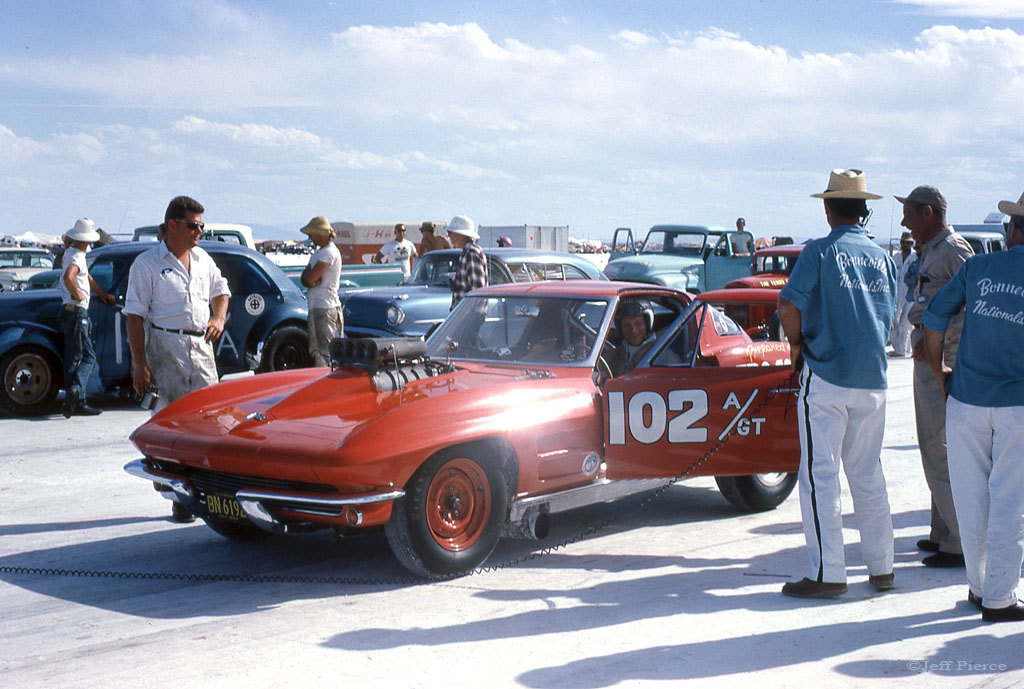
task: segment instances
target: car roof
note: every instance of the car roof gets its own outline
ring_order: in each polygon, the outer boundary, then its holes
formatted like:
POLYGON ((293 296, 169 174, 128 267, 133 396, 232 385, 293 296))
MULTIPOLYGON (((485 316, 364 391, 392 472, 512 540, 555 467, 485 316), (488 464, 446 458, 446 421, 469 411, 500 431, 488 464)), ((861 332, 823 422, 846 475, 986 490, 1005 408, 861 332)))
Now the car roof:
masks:
POLYGON ((22 253, 27 252, 44 253, 48 254, 49 252, 47 249, 39 247, 0 247, 0 252, 8 253, 17 252, 22 253))
POLYGON ((777 245, 755 250, 755 255, 795 255, 800 253, 803 249, 805 245, 803 244, 787 244, 783 245, 777 245))
POLYGON ((586 298, 595 298, 620 296, 625 293, 637 291, 652 292, 672 292, 683 294, 679 290, 645 283, 636 283, 613 281, 581 280, 572 280, 566 281, 555 280, 549 281, 514 283, 477 288, 472 291, 472 296, 508 296, 519 295, 542 296, 574 296, 586 298))
POLYGON ((778 300, 779 290, 771 288, 732 288, 702 292, 695 297, 703 302, 724 303, 770 302, 774 303, 778 300))
POLYGON ((718 234, 729 231, 726 228, 718 226, 698 225, 659 224, 651 227, 649 232, 660 231, 706 234, 718 234))
MULTIPOLYGON (((104 255, 125 256, 133 256, 145 251, 155 248, 159 244, 151 242, 130 242, 118 242, 93 249, 89 253, 98 256, 104 255)), ((251 255, 258 252, 238 244, 216 241, 200 241, 198 245, 209 253, 222 253, 244 255, 251 255)))

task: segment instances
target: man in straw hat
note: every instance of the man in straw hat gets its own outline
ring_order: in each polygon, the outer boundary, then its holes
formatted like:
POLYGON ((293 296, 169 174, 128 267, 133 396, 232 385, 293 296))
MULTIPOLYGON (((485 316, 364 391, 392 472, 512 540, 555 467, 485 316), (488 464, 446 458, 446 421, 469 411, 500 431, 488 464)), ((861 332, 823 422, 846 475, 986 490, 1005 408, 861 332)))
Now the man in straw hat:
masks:
POLYGON ((419 247, 419 255, 421 256, 431 251, 452 248, 451 242, 447 237, 436 234, 436 225, 434 222, 426 221, 420 226, 421 240, 419 247))
POLYGON ((102 412, 86 402, 86 384, 96 365, 96 359, 91 336, 91 323, 88 311, 90 299, 90 290, 94 290, 103 302, 109 305, 114 305, 114 297, 99 287, 88 271, 86 256, 90 244, 100 240, 101 236, 96 230, 94 222, 88 218, 80 218, 64 237, 67 246, 63 255, 61 279, 58 284, 63 303, 59 321, 64 335, 65 395, 63 414, 68 419, 74 414, 87 415, 96 415, 102 412))
POLYGON ((882 198, 866 191, 865 175, 859 170, 832 170, 826 191, 811 196, 823 199, 825 217, 831 229, 829 236, 807 243, 777 301, 780 319, 791 346, 794 366, 800 373, 798 415, 801 452, 799 487, 802 516, 810 563, 810 576, 783 585, 782 594, 805 598, 835 597, 847 591, 840 497, 840 460, 848 479, 870 584, 878 591, 893 588, 893 528, 880 455, 884 430, 887 377, 886 342, 895 307, 896 271, 889 254, 869 239, 862 224, 869 215, 865 200, 882 198))
MULTIPOLYGON (((948 470, 945 424, 946 410, 944 397, 929 368, 923 340, 922 316, 930 300, 973 253, 969 243, 946 224, 946 200, 935 186, 921 185, 905 197, 895 197, 903 206, 902 226, 906 227, 921 246, 918 279, 908 317, 914 328, 911 337, 914 359, 913 390, 918 441, 926 481, 931 493, 930 524, 929 536, 916 542, 919 549, 930 554, 923 558, 922 563, 931 567, 962 567, 964 563, 948 470)), ((953 319, 946 329, 944 348, 946 365, 953 366, 963 320, 962 314, 953 319)))
POLYGON ((997 208, 1011 217, 1006 229, 1008 251, 981 255, 966 261, 930 301, 922 317, 929 367, 942 390, 948 394, 947 415, 949 471, 969 585, 968 601, 980 609, 985 622, 1024 621, 1024 606, 1018 600, 1016 591, 1024 561, 1024 423, 1024 265, 1024 194, 1017 202, 1001 201, 997 208), (945 364, 945 329, 967 307, 954 369, 945 364))
POLYGON ((473 289, 487 285, 487 261, 482 249, 476 241, 480 236, 476 228, 475 222, 467 216, 454 216, 446 228, 455 247, 462 250, 452 283, 452 296, 451 309, 473 289))
POLYGON ((301 283, 307 287, 308 316, 307 323, 309 352, 316 366, 329 366, 329 344, 332 338, 343 336, 343 319, 338 291, 342 266, 342 257, 333 240, 335 233, 326 217, 318 216, 311 219, 300 231, 308 236, 317 249, 310 257, 309 262, 300 277, 301 283))

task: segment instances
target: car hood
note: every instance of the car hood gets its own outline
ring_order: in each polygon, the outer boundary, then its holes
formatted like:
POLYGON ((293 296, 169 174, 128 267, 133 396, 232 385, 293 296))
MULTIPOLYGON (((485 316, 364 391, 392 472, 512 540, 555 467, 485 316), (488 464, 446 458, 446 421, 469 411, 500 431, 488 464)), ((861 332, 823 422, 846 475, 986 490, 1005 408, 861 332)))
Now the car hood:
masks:
POLYGON ((444 319, 449 312, 452 292, 449 287, 438 285, 401 285, 390 287, 377 287, 346 292, 342 299, 346 326, 385 330, 411 336, 422 336, 436 323, 444 319), (387 322, 387 311, 391 304, 401 308, 404 314, 403 322, 395 324, 387 322))
POLYGON ((560 375, 543 375, 510 366, 473 366, 411 382, 400 390, 378 390, 369 374, 350 367, 331 372, 321 368, 265 374, 206 387, 174 402, 133 433, 130 440, 147 456, 170 459, 195 467, 248 476, 284 476, 296 480, 350 485, 353 490, 364 490, 403 482, 419 460, 442 447, 530 424, 532 418, 549 421, 558 414, 579 414, 582 407, 593 406, 595 391, 588 369, 567 369, 560 375))
POLYGON ((23 321, 44 322, 43 316, 51 316, 55 319, 56 311, 62 300, 58 290, 52 288, 6 293, 0 293, 0 322, 11 321, 23 321))
POLYGON ((725 287, 734 288, 740 287, 745 288, 758 288, 781 289, 788 281, 789 276, 787 274, 767 273, 763 273, 737 279, 729 283, 725 287))
POLYGON ((618 280, 628 280, 635 276, 643 276, 658 273, 678 273, 686 266, 703 263, 698 257, 692 257, 677 255, 645 254, 623 257, 612 260, 606 267, 604 272, 610 278, 618 280))

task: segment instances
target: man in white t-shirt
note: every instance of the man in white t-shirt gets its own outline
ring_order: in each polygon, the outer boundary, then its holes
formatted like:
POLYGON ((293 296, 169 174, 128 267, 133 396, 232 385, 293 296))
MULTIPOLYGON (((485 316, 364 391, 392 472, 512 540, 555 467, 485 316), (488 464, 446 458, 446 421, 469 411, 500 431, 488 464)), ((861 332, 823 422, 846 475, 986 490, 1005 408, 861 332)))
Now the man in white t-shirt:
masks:
POLYGON ((418 253, 414 244, 406 238, 406 227, 400 222, 394 228, 395 239, 385 244, 372 259, 372 263, 392 263, 401 265, 404 277, 408 278, 411 273, 412 259, 418 257, 418 253))
POLYGON ((309 236, 316 248, 300 278, 303 285, 307 287, 309 351, 315 366, 329 366, 329 345, 332 338, 343 336, 343 320, 338 289, 342 266, 342 256, 333 241, 335 233, 325 216, 317 216, 299 231, 309 236))

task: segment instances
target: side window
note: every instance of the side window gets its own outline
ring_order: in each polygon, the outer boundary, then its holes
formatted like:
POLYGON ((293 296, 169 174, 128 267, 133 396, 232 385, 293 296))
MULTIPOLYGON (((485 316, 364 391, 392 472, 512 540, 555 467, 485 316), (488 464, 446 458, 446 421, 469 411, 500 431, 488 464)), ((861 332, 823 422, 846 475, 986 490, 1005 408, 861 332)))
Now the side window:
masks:
POLYGON ((704 317, 706 305, 700 304, 697 308, 691 311, 680 326, 675 329, 665 345, 651 361, 652 366, 689 366, 694 359, 695 348, 697 344, 700 331, 699 326, 704 317))
POLYGON ((573 279, 587 279, 587 275, 582 271, 574 266, 568 265, 563 265, 562 268, 564 272, 564 279, 568 280, 573 279))
MULTIPOLYGON (((118 261, 117 262, 107 259, 101 259, 92 262, 89 268, 89 274, 95 281, 100 288, 107 292, 111 291, 114 285, 115 278, 122 270, 122 262, 118 261)), ((124 280, 125 289, 128 281, 124 280)))
POLYGON ((513 281, 517 283, 529 282, 532 280, 530 272, 526 265, 522 263, 518 263, 514 264, 506 264, 512 276, 513 281))
POLYGON ((718 241, 713 252, 715 256, 729 256, 729 238, 727 235, 723 235, 718 241))
POLYGON ((258 292, 265 292, 272 291, 273 285, 262 269, 253 262, 244 257, 225 254, 212 254, 223 275, 227 280, 232 294, 236 296, 258 292))
POLYGON ((488 285, 508 284, 513 281, 512 276, 502 263, 488 256, 487 262, 488 268, 488 285))
POLYGON ((991 243, 991 251, 994 252, 1003 251, 1004 249, 1002 240, 994 239, 991 243))

